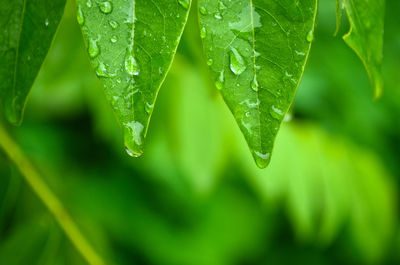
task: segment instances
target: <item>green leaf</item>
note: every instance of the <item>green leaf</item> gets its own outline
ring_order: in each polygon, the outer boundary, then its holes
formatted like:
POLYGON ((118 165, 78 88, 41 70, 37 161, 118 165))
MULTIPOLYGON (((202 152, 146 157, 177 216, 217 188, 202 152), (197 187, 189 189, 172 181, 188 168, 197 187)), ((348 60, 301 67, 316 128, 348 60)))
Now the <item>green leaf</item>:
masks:
POLYGON ((191 1, 187 0, 135 0, 96 1, 90 0, 78 0, 78 21, 81 26, 91 61, 97 75, 101 80, 104 86, 107 99, 111 102, 112 107, 118 119, 124 130, 125 145, 129 154, 133 156, 140 156, 143 152, 144 140, 146 136, 150 119, 159 89, 170 67, 182 34, 189 12, 191 1))
POLYGON ((268 165, 276 136, 281 123, 293 100, 305 67, 311 45, 315 23, 317 6, 317 0, 302 0, 298 1, 288 0, 281 1, 265 0, 226 0, 222 1, 200 0, 199 4, 201 35, 203 39, 207 61, 216 82, 216 87, 220 90, 225 101, 236 119, 257 164, 261 169, 268 165))
POLYGON ((38 0, 34 1, 20 0, 2 0, 0 8, 0 101, 3 106, 5 115, 10 122, 14 124, 20 124, 22 120, 24 108, 28 95, 48 51, 62 16, 66 0, 38 0))
POLYGON ((383 54, 384 17, 385 1, 383 0, 372 0, 368 1, 362 0, 347 0, 345 3, 345 8, 350 24, 350 30, 343 38, 347 45, 349 45, 359 57, 362 61, 368 73, 372 85, 374 89, 374 94, 375 98, 379 97, 383 91, 383 79, 381 66, 382 62, 383 54))

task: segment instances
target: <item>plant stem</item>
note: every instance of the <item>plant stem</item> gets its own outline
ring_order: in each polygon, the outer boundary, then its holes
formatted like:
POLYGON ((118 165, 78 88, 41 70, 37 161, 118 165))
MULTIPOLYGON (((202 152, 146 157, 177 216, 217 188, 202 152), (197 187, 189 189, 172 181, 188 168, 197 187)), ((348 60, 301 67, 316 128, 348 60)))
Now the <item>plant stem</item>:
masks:
POLYGON ((19 147, 7 133, 0 123, 0 145, 9 157, 16 165, 26 180, 33 190, 53 215, 72 243, 90 265, 104 265, 106 264, 93 248, 82 234, 60 201, 55 195, 37 172, 30 161, 23 153, 19 147))

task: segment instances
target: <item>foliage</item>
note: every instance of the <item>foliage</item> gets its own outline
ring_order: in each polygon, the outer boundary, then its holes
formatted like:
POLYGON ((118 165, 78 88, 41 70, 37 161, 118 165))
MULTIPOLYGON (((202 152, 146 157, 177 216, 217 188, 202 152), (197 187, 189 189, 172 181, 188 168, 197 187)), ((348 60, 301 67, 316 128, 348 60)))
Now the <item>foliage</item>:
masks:
MULTIPOLYGON (((103 94, 104 79, 99 80, 91 67, 76 18, 76 7, 73 1, 69 1, 52 46, 33 87, 27 107, 25 120, 21 127, 7 129, 75 220, 86 238, 108 264, 194 264, 198 265, 271 264, 398 264, 400 243, 397 195, 400 177, 400 125, 399 120, 400 110, 398 72, 400 65, 398 1, 387 1, 383 69, 386 91, 378 101, 372 102, 372 93, 367 89, 369 80, 359 60, 341 40, 332 36, 335 30, 335 1, 320 1, 318 21, 308 64, 293 105, 277 137, 273 160, 268 168, 261 170, 256 167, 232 116, 207 72, 207 60, 203 59, 199 25, 194 3, 171 68, 160 90, 157 106, 154 110, 145 155, 134 160, 126 156, 120 129, 108 100, 103 94)), ((26 184, 10 159, 0 151, 0 264, 15 265, 35 264, 46 265, 87 264, 38 198, 26 184)), ((344 34, 351 25, 343 21, 338 34, 344 34)))

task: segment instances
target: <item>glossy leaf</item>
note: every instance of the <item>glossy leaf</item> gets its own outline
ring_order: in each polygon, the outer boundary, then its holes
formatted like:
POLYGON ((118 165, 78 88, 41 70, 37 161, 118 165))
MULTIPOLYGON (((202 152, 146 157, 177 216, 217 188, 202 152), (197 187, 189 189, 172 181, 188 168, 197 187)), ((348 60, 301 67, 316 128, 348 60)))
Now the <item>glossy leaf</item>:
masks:
POLYGON ((159 0, 155 1, 141 0, 124 0, 106 1, 78 0, 78 9, 77 18, 82 30, 92 64, 98 77, 102 80, 107 98, 110 102, 124 131, 125 144, 129 154, 133 156, 140 156, 143 152, 144 140, 148 130, 148 126, 159 89, 170 67, 186 22, 191 2, 187 0, 159 0))
POLYGON ((66 0, 38 0, 34 1, 20 0, 0 0, 0 101, 3 106, 5 115, 10 122, 14 124, 19 124, 22 120, 24 108, 28 94, 46 56, 62 16, 66 0))
POLYGON ((346 43, 352 48, 362 61, 367 71, 374 89, 375 98, 379 97, 382 93, 383 89, 383 79, 381 66, 383 55, 384 14, 385 0, 372 0, 368 1, 362 0, 347 0, 344 4, 345 8, 350 24, 350 31, 343 37, 346 43))
POLYGON ((262 169, 268 165, 276 136, 280 126, 291 104, 303 73, 311 45, 316 16, 317 0, 284 1, 262 0, 226 0, 222 1, 206 0, 200 0, 199 4, 201 35, 203 39, 207 62, 210 67, 216 86, 221 92, 225 101, 232 112, 240 128, 246 139, 257 165, 262 169))

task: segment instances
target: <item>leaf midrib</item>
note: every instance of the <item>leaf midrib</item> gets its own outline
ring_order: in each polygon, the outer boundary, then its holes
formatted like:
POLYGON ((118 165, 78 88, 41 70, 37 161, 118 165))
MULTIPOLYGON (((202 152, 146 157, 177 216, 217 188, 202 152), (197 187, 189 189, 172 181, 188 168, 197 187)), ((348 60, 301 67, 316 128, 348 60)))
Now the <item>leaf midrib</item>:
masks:
POLYGON ((15 92, 16 88, 17 74, 18 63, 19 55, 20 42, 21 38, 22 28, 24 20, 26 8, 26 1, 28 0, 23 0, 23 8, 21 14, 19 28, 18 38, 16 50, 15 64, 14 68, 13 79, 12 90, 13 98, 14 98, 16 93, 15 92))
MULTIPOLYGON (((257 77, 256 60, 255 41, 255 33, 254 18, 254 14, 253 10, 254 6, 253 4, 253 0, 250 0, 250 11, 252 36, 252 40, 253 60, 253 71, 254 75, 253 77, 257 82, 258 83, 257 77)), ((257 110, 259 127, 260 151, 263 152, 262 147, 261 127, 261 119, 260 106, 258 106, 262 103, 258 103, 260 104, 257 104, 257 110)), ((259 97, 259 93, 258 88, 257 86, 256 97, 256 102, 260 102, 259 97)))

